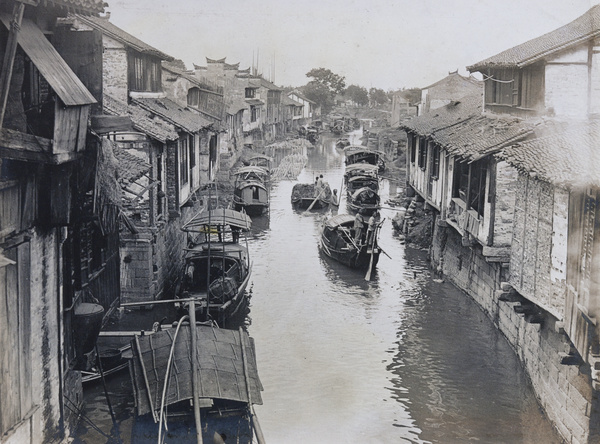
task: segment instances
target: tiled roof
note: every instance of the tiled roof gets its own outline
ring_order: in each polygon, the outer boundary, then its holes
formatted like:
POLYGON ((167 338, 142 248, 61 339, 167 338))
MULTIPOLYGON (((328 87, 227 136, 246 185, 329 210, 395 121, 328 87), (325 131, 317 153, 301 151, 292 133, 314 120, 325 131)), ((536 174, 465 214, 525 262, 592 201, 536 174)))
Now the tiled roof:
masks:
POLYGON ((165 143, 170 140, 177 140, 179 136, 172 125, 161 119, 152 118, 151 114, 138 106, 134 105, 129 105, 123 102, 117 100, 106 94, 103 94, 103 108, 104 112, 110 115, 123 116, 130 116, 133 124, 134 128, 161 142, 165 143))
POLYGON ((304 106, 303 104, 292 99, 288 96, 283 95, 282 98, 282 104, 288 106, 295 106, 300 107, 304 106))
POLYGON ((140 53, 147 54, 158 57, 162 60, 172 61, 174 58, 149 45, 113 24, 106 18, 88 16, 76 15, 77 19, 108 36, 121 43, 132 48, 140 53))
POLYGON ((130 153, 126 150, 121 148, 113 147, 113 153, 118 162, 117 163, 119 182, 126 185, 135 181, 140 178, 150 170, 151 166, 148 162, 130 153))
POLYGON ((473 77, 469 76, 470 77, 463 76, 456 71, 451 73, 447 76, 430 85, 420 88, 423 90, 450 83, 455 83, 459 82, 463 84, 470 84, 475 85, 481 88, 483 87, 483 81, 478 80, 473 77))
POLYGON ((560 124, 543 125, 535 131, 535 138, 505 148, 497 155, 519 170, 529 175, 559 186, 600 186, 600 152, 598 148, 600 144, 600 120, 587 120, 578 122, 568 122, 560 124))
POLYGON ((435 110, 430 113, 402 122, 400 128, 426 137, 441 146, 451 154, 467 160, 472 161, 497 151, 506 144, 523 138, 531 132, 536 123, 510 116, 483 114, 481 110, 481 96, 473 95, 465 98, 461 101, 457 101, 435 110))
POLYGON ((99 13, 104 12, 104 8, 108 6, 108 4, 102 0, 52 0, 53 4, 66 7, 71 11, 75 10, 79 12, 90 12, 99 13))
POLYGON ((196 113, 186 108, 181 106, 167 98, 134 98, 131 102, 150 112, 157 115, 172 124, 183 129, 185 131, 191 133, 195 133, 200 131, 205 128, 210 127, 213 123, 196 113))
POLYGON ((584 14, 575 20, 555 30, 504 51, 496 55, 479 62, 466 68, 471 72, 478 71, 490 67, 523 67, 553 53, 570 47, 592 38, 600 34, 600 5, 596 5, 589 10, 584 14))
POLYGON ((434 133, 430 138, 443 147, 451 154, 469 161, 473 161, 497 151, 506 144, 523 138, 532 132, 533 122, 506 115, 494 115, 478 114, 464 121, 434 133))
POLYGON ((455 101, 445 106, 436 109, 429 113, 409 119, 403 123, 399 128, 411 131, 423 136, 429 135, 433 132, 455 124, 482 112, 482 96, 478 94, 476 95, 471 95, 455 101))
POLYGON ((233 115, 237 114, 240 110, 244 109, 248 109, 249 107, 245 100, 241 99, 236 99, 238 100, 234 100, 234 102, 229 105, 227 109, 227 113, 233 115))
POLYGON ((312 104, 316 103, 309 99, 300 92, 298 90, 294 90, 290 92, 289 91, 288 96, 289 96, 293 94, 294 95, 310 103, 314 103, 312 104))
POLYGON ((223 95, 223 88, 215 83, 217 82, 211 82, 204 78, 198 77, 187 71, 182 70, 176 65, 169 62, 162 62, 161 66, 165 70, 178 76, 184 78, 194 85, 220 95, 223 95))

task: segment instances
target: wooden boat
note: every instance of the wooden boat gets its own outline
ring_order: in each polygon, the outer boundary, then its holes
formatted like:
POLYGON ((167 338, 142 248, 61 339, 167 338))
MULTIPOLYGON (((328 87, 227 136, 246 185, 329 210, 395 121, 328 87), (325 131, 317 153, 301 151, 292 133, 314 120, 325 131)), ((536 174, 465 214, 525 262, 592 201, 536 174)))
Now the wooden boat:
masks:
POLYGON ((269 209, 269 200, 268 179, 269 173, 267 169, 257 166, 249 166, 238 169, 234 174, 236 178, 234 185, 234 193, 233 197, 234 207, 236 211, 245 211, 248 215, 255 216, 260 216, 269 209))
POLYGON ((354 225, 356 216, 349 214, 337 215, 325 220, 321 228, 320 247, 322 252, 333 259, 352 268, 362 268, 373 267, 377 265, 381 251, 377 240, 379 231, 383 221, 381 221, 374 226, 372 231, 367 235, 368 231, 366 225, 357 240, 354 225))
MULTIPOLYGON (((291 201, 293 206, 298 209, 308 209, 312 204, 312 209, 317 210, 327 208, 332 201, 333 195, 329 186, 326 184, 323 190, 317 194, 315 191, 315 184, 295 184, 292 190, 291 201)), ((337 203, 333 202, 334 206, 337 203)))
POLYGON ((100 370, 101 365, 103 376, 106 377, 122 371, 128 368, 130 360, 132 356, 130 343, 120 348, 114 348, 100 349, 96 361, 96 365, 89 370, 81 370, 82 382, 85 384, 94 382, 100 380, 102 376, 100 370))
POLYGON ((365 163, 356 163, 354 164, 347 165, 345 169, 344 178, 346 181, 350 178, 356 176, 370 176, 378 178, 378 166, 365 163))
POLYGON ((348 138, 339 138, 336 142, 336 148, 341 149, 343 149, 351 144, 348 138))
POLYGON ((273 158, 269 156, 262 154, 257 154, 250 157, 248 161, 249 166, 255 166, 263 168, 269 172, 272 166, 273 158))
POLYGON ((369 187, 364 187, 357 190, 348 198, 347 203, 349 210, 356 212, 362 210, 364 214, 369 216, 376 210, 380 208, 380 195, 369 187))
POLYGON ((184 317, 176 327, 137 337, 132 341, 133 357, 130 369, 136 409, 131 439, 132 443, 162 442, 183 443, 232 443, 251 444, 254 437, 261 444, 265 442, 253 406, 262 403, 261 392, 263 388, 258 375, 254 342, 243 330, 228 330, 209 325, 183 323, 184 317))
POLYGON ((194 298, 201 319, 209 318, 217 321, 221 324, 240 310, 246 303, 245 291, 251 274, 251 266, 247 244, 242 246, 239 241, 240 234, 249 230, 251 226, 251 219, 247 214, 228 209, 216 209, 199 213, 181 228, 188 233, 188 245, 184 257, 184 267, 176 289, 176 298, 194 298))
POLYGON ((350 177, 347 181, 346 185, 347 195, 350 200, 356 191, 362 188, 369 188, 378 194, 379 190, 379 180, 377 177, 369 176, 364 176, 356 176, 350 177))
POLYGON ((349 165, 363 162, 369 164, 378 166, 379 173, 385 170, 385 162, 383 158, 383 153, 376 151, 367 149, 363 146, 351 145, 345 148, 346 159, 345 164, 349 165))

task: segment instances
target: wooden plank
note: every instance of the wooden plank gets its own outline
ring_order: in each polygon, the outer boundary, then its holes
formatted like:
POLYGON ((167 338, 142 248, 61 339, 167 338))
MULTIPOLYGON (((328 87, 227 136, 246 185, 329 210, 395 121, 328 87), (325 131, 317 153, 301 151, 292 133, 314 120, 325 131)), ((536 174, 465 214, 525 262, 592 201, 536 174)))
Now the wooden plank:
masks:
MULTIPOLYGON (((0 384, 0 436, 4 434, 10 427, 10 423, 6 417, 8 409, 13 408, 7 402, 7 392, 9 389, 11 380, 7 365, 8 361, 8 355, 10 351, 5 345, 0 348, 0 375, 2 375, 2 381, 0 384)), ((6 290, 6 267, 0 267, 0 344, 8 344, 8 329, 7 308, 8 304, 6 290)))
POLYGON ((30 281, 31 277, 30 270, 31 263, 30 258, 30 243, 27 242, 18 246, 17 260, 18 266, 18 289, 19 311, 19 342, 18 349, 20 354, 19 365, 19 373, 21 377, 20 392, 21 414, 28 412, 33 406, 31 384, 32 379, 31 330, 32 323, 30 306, 31 300, 30 281))
MULTIPOLYGON (((17 265, 9 265, 4 267, 5 275, 5 293, 4 297, 5 309, 5 315, 3 320, 3 325, 6 329, 2 348, 6 349, 2 356, 5 372, 3 376, 2 384, 5 388, 2 394, 2 422, 6 428, 12 427, 19 421, 21 413, 20 408, 19 391, 19 368, 18 337, 17 333, 18 329, 17 272, 17 265)), ((11 260, 16 260, 15 249, 5 251, 4 255, 11 260)))

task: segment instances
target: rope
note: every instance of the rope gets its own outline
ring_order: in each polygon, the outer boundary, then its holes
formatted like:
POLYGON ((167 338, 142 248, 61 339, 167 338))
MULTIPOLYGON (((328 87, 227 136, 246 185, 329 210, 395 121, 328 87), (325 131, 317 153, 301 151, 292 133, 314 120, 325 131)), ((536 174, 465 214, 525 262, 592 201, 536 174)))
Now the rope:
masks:
POLYGON ((82 410, 78 408, 76 404, 67 397, 63 397, 75 407, 72 407, 67 404, 65 404, 65 408, 66 407, 72 412, 77 414, 87 421, 92 428, 102 435, 112 441, 113 437, 105 433, 97 426, 93 423, 91 419, 84 414, 82 410))
POLYGON ((514 79, 508 80, 504 80, 494 79, 493 76, 489 76, 483 75, 484 79, 483 79, 484 81, 489 80, 491 80, 498 83, 513 83, 514 81, 514 79))

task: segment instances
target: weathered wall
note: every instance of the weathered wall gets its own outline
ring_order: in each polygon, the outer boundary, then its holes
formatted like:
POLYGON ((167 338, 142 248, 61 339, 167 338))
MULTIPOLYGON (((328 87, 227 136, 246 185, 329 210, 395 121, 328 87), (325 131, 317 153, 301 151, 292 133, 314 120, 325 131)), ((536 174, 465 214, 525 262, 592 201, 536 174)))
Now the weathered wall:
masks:
MULTIPOLYGON (((492 244, 495 247, 509 246, 512 240, 512 236, 514 213, 514 206, 518 171, 503 161, 496 163, 496 191, 494 201, 495 206, 494 213, 494 226, 492 244)), ((486 202, 486 211, 488 207, 486 202)))
MULTIPOLYGON (((554 215, 554 191, 551 185, 520 174, 517 183, 517 192, 515 202, 513 236, 510 261, 510 273, 509 282, 520 294, 551 313, 559 319, 563 319, 565 301, 564 297, 563 286, 554 282, 551 278, 554 229, 553 225, 554 215)), ((567 212, 564 206, 563 211, 567 212)))
POLYGON ((563 53, 548 61, 545 68, 545 106, 547 110, 552 109, 557 116, 564 116, 583 117, 587 115, 588 109, 588 44, 582 44, 577 48, 563 53))
POLYGON ((127 69, 128 65, 127 56, 127 52, 123 44, 103 35, 103 44, 104 48, 103 59, 103 92, 108 95, 124 103, 127 103, 128 95, 128 84, 127 69))

